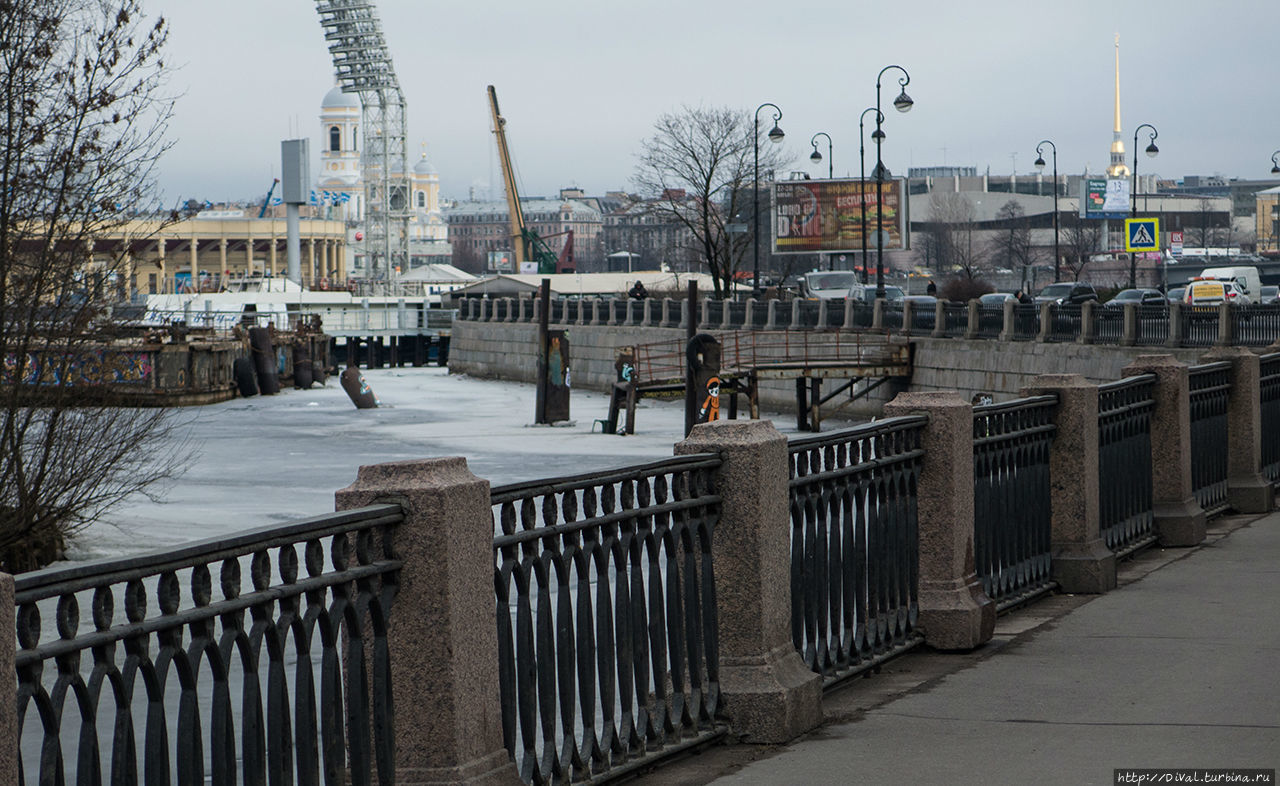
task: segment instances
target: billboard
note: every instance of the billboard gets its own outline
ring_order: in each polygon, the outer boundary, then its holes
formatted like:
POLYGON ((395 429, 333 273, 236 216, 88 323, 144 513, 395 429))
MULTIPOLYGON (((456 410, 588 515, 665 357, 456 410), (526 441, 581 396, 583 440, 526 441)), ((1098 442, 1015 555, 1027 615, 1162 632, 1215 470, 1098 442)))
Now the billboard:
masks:
POLYGON ((1123 178, 1086 178, 1081 181, 1080 217, 1087 219, 1122 219, 1129 217, 1130 207, 1130 180, 1123 178))
POLYGON ((868 250, 876 248, 877 215, 883 212, 884 249, 909 248, 908 217, 905 180, 884 180, 879 204, 875 180, 839 179, 787 181, 774 183, 772 216, 773 254, 855 251, 862 249, 864 234, 868 250), (862 206, 865 201, 866 227, 862 222, 862 206))
POLYGON ((489 251, 487 257, 487 272, 496 273, 511 273, 515 272, 514 255, 513 251, 489 251))

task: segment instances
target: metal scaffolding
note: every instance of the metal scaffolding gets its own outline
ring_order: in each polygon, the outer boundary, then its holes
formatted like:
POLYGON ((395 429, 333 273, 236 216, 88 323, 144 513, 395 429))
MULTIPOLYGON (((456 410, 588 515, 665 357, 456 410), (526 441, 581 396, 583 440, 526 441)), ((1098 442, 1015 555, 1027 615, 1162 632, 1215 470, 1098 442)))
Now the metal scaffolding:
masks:
POLYGON ((396 268, 404 272, 408 267, 408 227, 411 210, 408 182, 406 123, 406 105, 373 2, 357 0, 315 0, 339 84, 344 92, 356 93, 361 97, 364 140, 361 159, 365 188, 365 252, 367 277, 374 281, 394 281, 396 268))

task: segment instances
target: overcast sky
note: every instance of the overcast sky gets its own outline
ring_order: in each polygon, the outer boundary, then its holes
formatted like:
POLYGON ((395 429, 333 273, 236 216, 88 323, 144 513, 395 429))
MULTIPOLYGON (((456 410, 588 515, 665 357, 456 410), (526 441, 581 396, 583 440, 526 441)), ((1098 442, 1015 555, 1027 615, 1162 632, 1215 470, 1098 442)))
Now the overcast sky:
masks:
MULTIPOLYGON (((1134 128, 1145 121, 1158 127, 1159 158, 1140 156, 1139 172, 1177 179, 1186 174, 1269 177, 1271 153, 1280 147, 1279 4, 1276 0, 1165 0, 1159 3, 1080 0, 1070 3, 931 0, 912 2, 673 0, 621 3, 614 0, 378 0, 380 17, 408 106, 410 165, 425 141, 445 198, 465 199, 473 186, 502 194, 484 87, 496 85, 523 196, 548 195, 574 184, 593 194, 629 188, 637 153, 659 115, 687 105, 725 105, 752 111, 766 100, 782 107, 785 142, 799 169, 826 176, 808 161, 811 135, 824 130, 833 138, 836 176, 858 173, 858 114, 875 103, 875 76, 886 64, 899 63, 910 72, 911 113, 894 112, 898 71, 887 73, 881 95, 886 119, 885 164, 897 175, 909 166, 968 165, 998 173, 1032 174, 1036 143, 1047 137, 1057 143, 1059 173, 1099 172, 1107 166, 1113 118, 1113 35, 1120 32, 1122 123, 1130 163, 1134 128)), ((279 171, 279 140, 304 135, 319 145, 318 105, 335 80, 314 4, 308 0, 148 0, 147 9, 171 20, 171 90, 180 95, 170 133, 176 144, 161 165, 165 202, 194 197, 216 201, 261 196, 279 171)))

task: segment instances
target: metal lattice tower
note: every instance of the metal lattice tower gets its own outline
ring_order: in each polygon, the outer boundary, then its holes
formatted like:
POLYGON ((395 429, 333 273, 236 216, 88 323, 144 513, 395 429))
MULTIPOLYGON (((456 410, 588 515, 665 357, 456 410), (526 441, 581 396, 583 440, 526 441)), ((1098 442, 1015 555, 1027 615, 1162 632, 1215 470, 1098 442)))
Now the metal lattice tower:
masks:
POLYGON ((365 185, 366 267, 370 280, 391 281, 397 266, 403 271, 408 270, 408 227, 411 210, 408 185, 406 119, 406 105, 372 0, 315 0, 340 86, 344 92, 356 93, 361 97, 364 138, 361 161, 365 185))

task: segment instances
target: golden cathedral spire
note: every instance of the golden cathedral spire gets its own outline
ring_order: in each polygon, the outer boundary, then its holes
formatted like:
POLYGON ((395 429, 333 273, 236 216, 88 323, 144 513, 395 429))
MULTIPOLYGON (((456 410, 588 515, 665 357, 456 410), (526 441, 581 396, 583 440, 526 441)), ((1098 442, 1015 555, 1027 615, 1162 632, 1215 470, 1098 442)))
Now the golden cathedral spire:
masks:
POLYGON ((1115 85, 1114 132, 1110 155, 1110 164, 1107 169, 1107 175, 1111 178, 1129 177, 1130 171, 1125 162, 1125 150, 1122 136, 1120 96, 1119 59, 1119 36, 1118 32, 1115 36, 1115 85))

